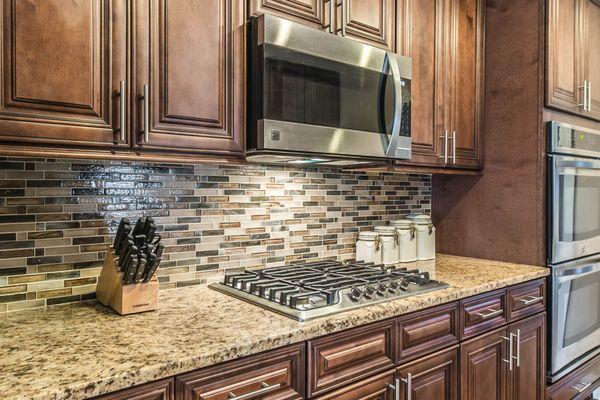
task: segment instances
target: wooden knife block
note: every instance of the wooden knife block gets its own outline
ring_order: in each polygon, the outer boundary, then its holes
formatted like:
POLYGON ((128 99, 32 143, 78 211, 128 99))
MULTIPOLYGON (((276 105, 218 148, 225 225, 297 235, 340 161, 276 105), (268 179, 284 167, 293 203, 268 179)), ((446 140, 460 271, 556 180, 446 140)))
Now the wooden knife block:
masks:
POLYGON ((118 269, 116 262, 118 259, 111 245, 108 251, 98 281, 96 289, 96 295, 98 300, 105 305, 110 307, 121 315, 125 315, 156 310, 158 307, 158 280, 154 275, 148 283, 127 284, 123 284, 123 275, 118 269))

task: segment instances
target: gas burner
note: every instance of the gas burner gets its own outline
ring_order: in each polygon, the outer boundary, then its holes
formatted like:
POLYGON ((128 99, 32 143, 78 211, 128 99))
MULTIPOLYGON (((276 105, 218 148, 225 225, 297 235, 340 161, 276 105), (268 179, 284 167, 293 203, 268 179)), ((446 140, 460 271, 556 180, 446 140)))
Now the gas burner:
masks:
POLYGON ((286 266, 259 270, 250 270, 235 274, 226 275, 223 283, 210 284, 209 287, 302 321, 343 311, 444 288, 448 285, 431 279, 428 272, 421 272, 416 269, 392 268, 379 264, 356 261, 347 262, 327 261, 291 264, 286 266))

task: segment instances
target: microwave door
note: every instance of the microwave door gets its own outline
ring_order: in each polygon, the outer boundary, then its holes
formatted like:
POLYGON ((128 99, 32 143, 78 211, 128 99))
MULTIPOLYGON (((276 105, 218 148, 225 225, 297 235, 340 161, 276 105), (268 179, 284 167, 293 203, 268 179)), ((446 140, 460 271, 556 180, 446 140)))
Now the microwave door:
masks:
POLYGON ((587 359, 600 351, 600 263, 570 263, 563 267, 553 269, 551 289, 552 293, 551 324, 551 361, 550 370, 552 376, 580 358, 587 359))
POLYGON ((549 264, 556 264, 600 253, 600 161, 585 158, 557 155, 549 156, 550 184, 549 223, 548 227, 549 231, 549 264))

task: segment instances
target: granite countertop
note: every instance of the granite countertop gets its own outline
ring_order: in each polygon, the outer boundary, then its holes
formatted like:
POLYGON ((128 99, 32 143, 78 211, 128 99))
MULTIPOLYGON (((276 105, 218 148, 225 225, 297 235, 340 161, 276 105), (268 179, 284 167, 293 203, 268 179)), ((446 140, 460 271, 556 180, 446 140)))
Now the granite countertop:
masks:
POLYGON ((161 292, 159 311, 122 317, 96 302, 0 315, 0 391, 3 399, 81 399, 113 391, 319 336, 429 307, 545 276, 549 273, 546 268, 443 255, 439 255, 435 263, 435 278, 450 284, 449 288, 342 313, 301 323, 204 287, 193 287, 161 292))

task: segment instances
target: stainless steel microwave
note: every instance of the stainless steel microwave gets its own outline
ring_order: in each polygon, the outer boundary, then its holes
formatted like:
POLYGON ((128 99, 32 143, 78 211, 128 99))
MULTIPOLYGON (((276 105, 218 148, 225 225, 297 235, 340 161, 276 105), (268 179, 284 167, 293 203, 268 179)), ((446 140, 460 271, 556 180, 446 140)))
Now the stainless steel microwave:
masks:
POLYGON ((248 120, 248 159, 263 162, 336 163, 340 164, 356 162, 360 159, 409 159, 411 155, 411 59, 350 39, 333 35, 271 15, 266 14, 252 19, 249 24, 248 120))

